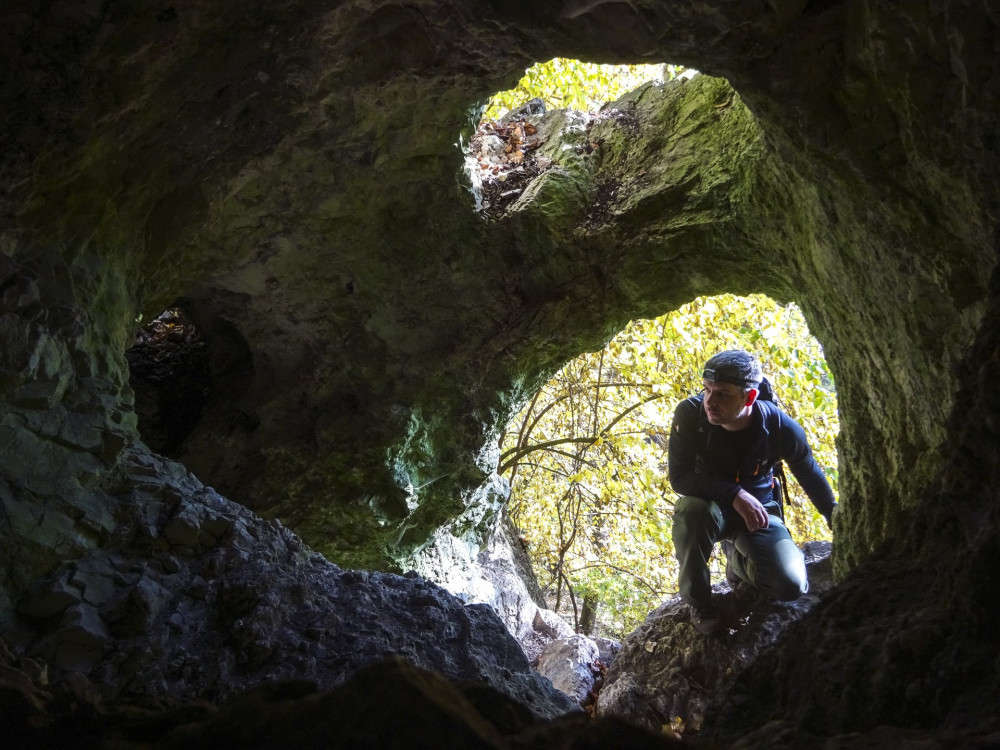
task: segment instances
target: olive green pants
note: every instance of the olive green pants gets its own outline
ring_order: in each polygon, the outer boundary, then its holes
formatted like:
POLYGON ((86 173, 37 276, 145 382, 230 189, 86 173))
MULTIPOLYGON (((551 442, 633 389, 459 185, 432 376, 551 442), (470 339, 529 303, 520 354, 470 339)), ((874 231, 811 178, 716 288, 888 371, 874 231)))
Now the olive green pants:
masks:
POLYGON ((727 538, 734 543, 735 551, 730 561, 733 571, 739 578, 776 599, 787 601, 794 600, 808 591, 808 582, 803 554, 793 541, 779 514, 780 510, 776 503, 769 502, 762 504, 769 517, 769 527, 750 533, 739 513, 729 508, 724 510, 718 503, 693 496, 685 496, 677 502, 674 513, 672 535, 676 555, 680 565, 679 588, 681 598, 688 604, 707 607, 711 605, 711 587, 708 561, 716 542, 727 538))

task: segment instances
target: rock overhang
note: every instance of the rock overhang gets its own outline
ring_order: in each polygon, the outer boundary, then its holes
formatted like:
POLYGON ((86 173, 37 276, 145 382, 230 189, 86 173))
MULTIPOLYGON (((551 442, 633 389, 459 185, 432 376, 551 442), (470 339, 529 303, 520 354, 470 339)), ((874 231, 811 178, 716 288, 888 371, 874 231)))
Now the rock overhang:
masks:
MULTIPOLYGON (((65 74, 48 108, 63 119, 47 123, 51 147, 13 126, 11 142, 25 155, 7 173, 25 179, 11 196, 30 195, 6 235, 11 255, 30 263, 43 245, 62 257, 85 322, 95 333, 80 347, 123 346, 138 310, 155 313, 179 297, 205 319, 223 320, 245 338, 252 353, 251 375, 188 440, 186 458, 200 476, 249 507, 285 518, 316 544, 344 562, 390 567, 422 544, 437 526, 464 516, 467 529, 486 525, 504 490, 490 480, 489 441, 519 400, 572 354, 598 345, 634 316, 659 313, 704 291, 759 291, 800 302, 827 351, 843 395, 845 491, 856 510, 841 530, 843 566, 856 563, 894 536, 870 504, 902 510, 935 473, 949 399, 916 412, 901 401, 872 401, 872 392, 899 392, 914 400, 953 390, 952 368, 978 325, 993 255, 989 238, 996 197, 987 161, 971 156, 990 134, 984 118, 996 103, 988 66, 979 62, 991 37, 963 20, 950 38, 931 32, 947 20, 910 9, 775 6, 772 15, 646 4, 480 10, 458 3, 381 4, 373 15, 354 3, 326 11, 291 2, 258 18, 179 7, 154 19, 138 11, 51 21, 63 45, 76 42, 81 69, 65 74), (706 77, 702 100, 648 93, 624 98, 644 136, 609 117, 600 149, 534 186, 514 212, 490 225, 474 213, 462 179, 457 133, 469 130, 468 107, 532 58, 547 59, 555 49, 601 60, 680 60, 728 76, 739 93, 706 77), (585 220, 589 205, 614 191, 601 220, 585 220), (117 75, 98 81, 116 59, 117 75)), ((101 353, 112 390, 121 388, 121 352, 101 353)), ((28 102, 40 94, 24 81, 28 102)))

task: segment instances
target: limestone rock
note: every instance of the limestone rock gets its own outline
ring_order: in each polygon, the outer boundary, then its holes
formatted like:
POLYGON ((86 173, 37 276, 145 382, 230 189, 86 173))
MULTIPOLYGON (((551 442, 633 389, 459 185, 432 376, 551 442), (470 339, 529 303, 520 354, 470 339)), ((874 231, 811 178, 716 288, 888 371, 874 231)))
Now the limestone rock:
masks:
POLYGON ((544 647, 539 655, 536 669, 543 676, 548 678, 556 688, 582 704, 594 687, 596 666, 600 653, 595 641, 585 636, 575 635, 568 638, 551 642, 544 647))
POLYGON ((620 652, 609 670, 597 702, 597 715, 626 717, 652 730, 667 726, 682 727, 687 733, 698 733, 703 727, 707 707, 717 694, 728 687, 738 673, 754 661, 760 652, 778 641, 790 624, 804 616, 833 584, 829 543, 810 543, 805 550, 811 592, 793 602, 777 602, 742 585, 733 592, 726 583, 715 585, 713 599, 730 628, 721 638, 710 638, 700 635, 690 624, 690 609, 678 598, 669 600, 649 615, 643 623, 625 639, 620 652))
POLYGON ((621 641, 601 636, 598 636, 593 639, 598 648, 599 659, 605 667, 610 667, 615 660, 622 647, 621 641))
POLYGON ((34 633, 22 636, 19 650, 48 664, 56 680, 70 672, 82 672, 101 684, 106 695, 135 694, 170 697, 229 695, 270 679, 310 679, 325 689, 342 683, 358 671, 394 654, 451 679, 485 683, 528 706, 536 715, 552 717, 578 708, 530 669, 523 652, 488 605, 465 604, 441 588, 416 576, 341 570, 307 548, 280 523, 265 521, 205 488, 188 474, 171 472, 165 460, 153 460, 140 453, 135 455, 134 471, 154 466, 158 477, 173 477, 170 493, 148 485, 132 492, 133 505, 120 507, 114 543, 62 565, 24 597, 19 611, 33 622, 34 633))
MULTIPOLYGON (((459 539, 443 530, 435 534, 433 542, 410 560, 413 568, 423 576, 437 583, 467 603, 484 603, 489 605, 521 646, 530 664, 536 665, 540 653, 551 642, 573 636, 573 628, 556 613, 545 608, 545 598, 538 585, 522 542, 510 520, 504 514, 485 549, 475 554, 459 539)), ((609 664, 614 646, 609 643, 604 646, 609 664)))

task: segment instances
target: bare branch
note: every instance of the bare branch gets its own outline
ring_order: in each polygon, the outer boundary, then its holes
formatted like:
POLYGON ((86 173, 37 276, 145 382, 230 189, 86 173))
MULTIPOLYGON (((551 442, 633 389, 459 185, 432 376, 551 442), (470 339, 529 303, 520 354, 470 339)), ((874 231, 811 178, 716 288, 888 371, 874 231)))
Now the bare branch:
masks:
POLYGON ((568 456, 575 459, 580 459, 578 455, 571 454, 564 451, 552 450, 554 446, 573 443, 582 444, 593 444, 597 438, 589 437, 582 438, 562 438, 549 441, 520 448, 514 448, 507 451, 501 455, 501 463, 497 470, 497 474, 502 474, 521 457, 535 451, 544 450, 568 456), (515 454, 508 460, 504 462, 504 458, 512 454, 515 454))

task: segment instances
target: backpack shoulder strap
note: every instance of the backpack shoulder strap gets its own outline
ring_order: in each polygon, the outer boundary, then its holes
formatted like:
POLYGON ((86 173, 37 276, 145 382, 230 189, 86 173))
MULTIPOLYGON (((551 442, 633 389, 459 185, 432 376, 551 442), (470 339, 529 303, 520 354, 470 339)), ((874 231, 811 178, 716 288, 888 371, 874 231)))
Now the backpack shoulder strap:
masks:
POLYGON ((788 497, 788 485, 782 458, 783 454, 781 441, 782 437, 782 425, 783 411, 772 401, 766 401, 769 407, 777 417, 777 424, 775 429, 771 431, 773 440, 776 445, 776 454, 777 458, 774 464, 773 471, 774 482, 772 486, 772 492, 778 504, 781 517, 784 521, 784 510, 785 502, 788 497))

